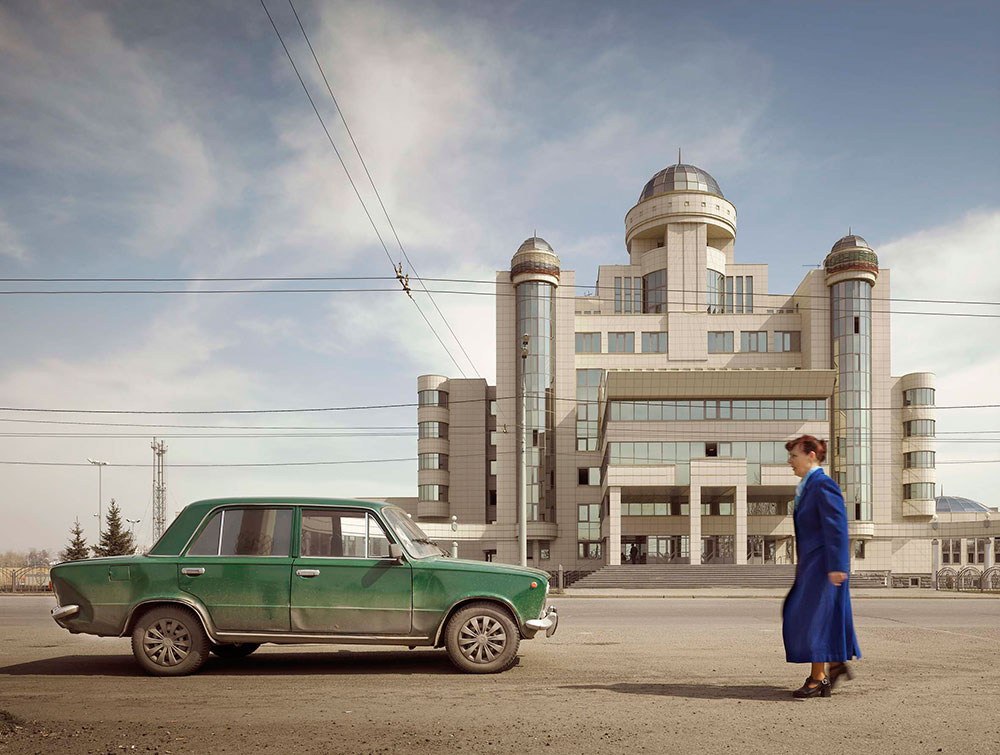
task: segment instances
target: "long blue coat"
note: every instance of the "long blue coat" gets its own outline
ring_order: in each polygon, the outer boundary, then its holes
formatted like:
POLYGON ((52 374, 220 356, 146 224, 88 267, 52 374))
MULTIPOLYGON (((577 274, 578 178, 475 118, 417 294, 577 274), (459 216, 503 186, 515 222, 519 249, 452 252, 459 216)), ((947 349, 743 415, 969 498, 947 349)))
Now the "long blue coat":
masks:
POLYGON ((850 573, 846 509, 838 484, 818 468, 806 480, 794 506, 793 517, 798 556, 795 582, 785 600, 783 608, 783 637, 787 662, 842 662, 860 655, 853 624, 848 579, 838 587, 829 582, 828 572, 835 571, 850 573))

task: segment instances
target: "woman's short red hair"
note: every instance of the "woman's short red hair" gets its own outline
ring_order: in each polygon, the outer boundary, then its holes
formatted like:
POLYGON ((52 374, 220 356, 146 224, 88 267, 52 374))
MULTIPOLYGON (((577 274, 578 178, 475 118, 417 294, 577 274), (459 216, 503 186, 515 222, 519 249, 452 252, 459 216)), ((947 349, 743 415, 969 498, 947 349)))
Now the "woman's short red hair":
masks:
POLYGON ((826 441, 818 439, 810 435, 804 435, 785 443, 786 450, 790 452, 797 448, 801 448, 802 452, 807 455, 812 452, 815 452, 817 461, 821 463, 825 460, 826 448, 827 446, 826 441))

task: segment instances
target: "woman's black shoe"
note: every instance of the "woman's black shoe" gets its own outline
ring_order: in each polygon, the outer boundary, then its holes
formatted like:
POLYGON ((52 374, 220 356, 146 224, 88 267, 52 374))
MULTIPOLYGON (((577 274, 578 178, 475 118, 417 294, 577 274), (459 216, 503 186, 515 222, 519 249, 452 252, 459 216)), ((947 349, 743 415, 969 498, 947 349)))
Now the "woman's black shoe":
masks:
POLYGON ((836 686, 839 678, 843 676, 848 680, 854 679, 854 674, 849 665, 845 662, 841 662, 839 663, 832 663, 830 664, 828 677, 830 682, 831 689, 836 686))
POLYGON ((797 698, 826 697, 830 697, 832 689, 831 681, 827 676, 821 681, 814 679, 810 675, 806 680, 803 686, 793 692, 793 697, 797 698))

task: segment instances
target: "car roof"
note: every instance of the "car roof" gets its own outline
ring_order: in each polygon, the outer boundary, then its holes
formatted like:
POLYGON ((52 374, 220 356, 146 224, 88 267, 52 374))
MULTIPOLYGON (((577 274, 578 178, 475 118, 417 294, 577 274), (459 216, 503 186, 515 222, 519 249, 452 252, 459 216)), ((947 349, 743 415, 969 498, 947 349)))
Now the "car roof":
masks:
POLYGON ((220 506, 247 506, 245 507, 284 505, 296 505, 314 507, 352 507, 381 510, 395 505, 381 501, 309 497, 257 496, 253 497, 236 497, 205 499, 193 502, 185 507, 149 551, 150 555, 178 555, 190 537, 209 511, 220 506))

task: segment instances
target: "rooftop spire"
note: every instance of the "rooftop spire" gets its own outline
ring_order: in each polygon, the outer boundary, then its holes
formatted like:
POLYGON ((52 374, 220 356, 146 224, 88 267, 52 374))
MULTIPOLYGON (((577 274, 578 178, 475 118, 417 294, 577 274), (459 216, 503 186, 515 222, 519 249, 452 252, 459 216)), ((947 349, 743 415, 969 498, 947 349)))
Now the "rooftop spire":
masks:
POLYGON ((678 160, 677 164, 679 165, 682 164, 681 153, 681 149, 679 146, 678 151, 678 160))

